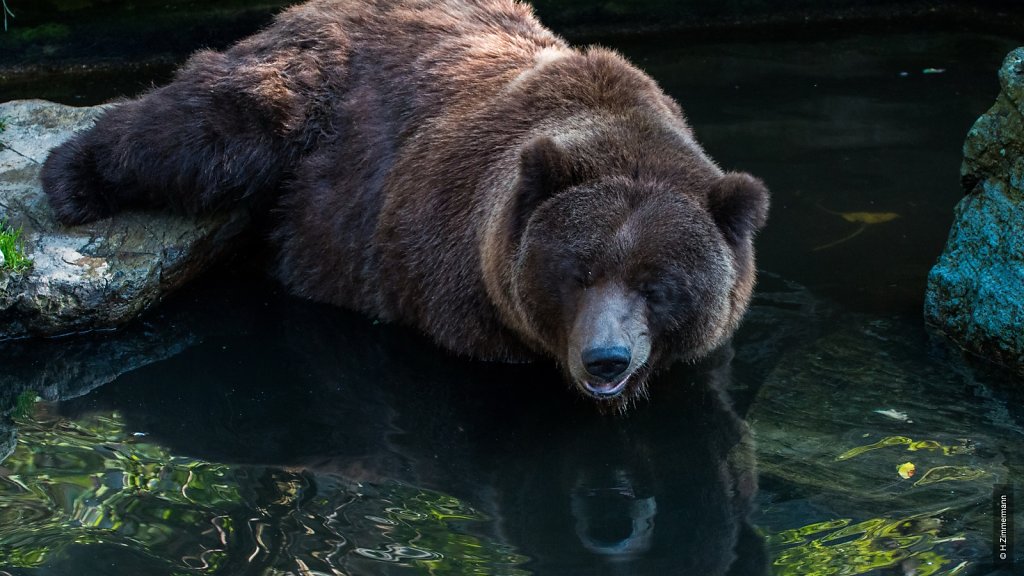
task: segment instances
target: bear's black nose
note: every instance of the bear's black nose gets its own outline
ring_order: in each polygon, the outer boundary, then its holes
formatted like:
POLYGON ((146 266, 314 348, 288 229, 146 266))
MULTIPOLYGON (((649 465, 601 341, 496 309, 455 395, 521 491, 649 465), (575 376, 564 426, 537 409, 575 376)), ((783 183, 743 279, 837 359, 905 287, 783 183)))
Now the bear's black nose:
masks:
POLYGON ((627 369, 631 360, 630 350, 622 346, 610 346, 608 347, 596 347, 585 350, 582 354, 582 360, 587 372, 591 375, 606 382, 613 381, 627 369))

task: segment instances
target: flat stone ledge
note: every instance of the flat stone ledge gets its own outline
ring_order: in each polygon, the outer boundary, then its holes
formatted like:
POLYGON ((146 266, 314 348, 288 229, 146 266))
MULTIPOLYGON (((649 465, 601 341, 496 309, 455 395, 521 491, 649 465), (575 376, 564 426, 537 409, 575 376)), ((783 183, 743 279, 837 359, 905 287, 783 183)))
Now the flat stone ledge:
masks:
POLYGON ((69 138, 74 132, 90 127, 105 106, 78 108, 37 100, 0 103, 0 116, 6 127, 0 134, 0 220, 15 228, 22 227, 25 252, 34 265, 22 272, 0 267, 0 340, 30 336, 53 336, 115 326, 131 320, 212 263, 231 246, 250 219, 245 209, 197 219, 157 212, 128 212, 81 226, 65 227, 55 220, 39 181, 39 172, 49 150, 69 138))

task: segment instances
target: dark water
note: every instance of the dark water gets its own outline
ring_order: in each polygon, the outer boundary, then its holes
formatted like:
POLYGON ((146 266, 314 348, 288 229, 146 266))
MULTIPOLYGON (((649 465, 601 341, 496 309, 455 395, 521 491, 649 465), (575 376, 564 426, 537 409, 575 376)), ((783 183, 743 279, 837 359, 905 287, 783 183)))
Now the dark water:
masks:
MULTIPOLYGON (((472 574, 915 575, 992 574, 992 486, 1024 479, 1024 387, 1005 373, 967 360, 926 333, 920 318, 925 276, 942 247, 959 193, 960 146, 968 128, 999 92, 995 71, 1014 40, 971 33, 885 33, 806 39, 708 43, 661 37, 613 43, 679 98, 707 149, 725 166, 760 174, 774 191, 773 219, 759 241, 761 280, 755 302, 733 345, 699 366, 677 368, 657 381, 652 401, 624 418, 603 417, 568 391, 553 367, 472 363, 448 357, 411 332, 287 297, 241 256, 125 330, 77 339, 0 345, 0 415, 0 489, 0 574, 472 574), (893 213, 869 225, 843 219, 848 212, 893 213), (897 473, 908 462, 917 470, 908 480, 897 473)), ((130 91, 140 78, 63 83, 48 78, 0 89, 0 98, 36 96, 88 104, 130 91)), ((1016 573, 1024 573, 1024 555, 1018 545, 1016 573)))

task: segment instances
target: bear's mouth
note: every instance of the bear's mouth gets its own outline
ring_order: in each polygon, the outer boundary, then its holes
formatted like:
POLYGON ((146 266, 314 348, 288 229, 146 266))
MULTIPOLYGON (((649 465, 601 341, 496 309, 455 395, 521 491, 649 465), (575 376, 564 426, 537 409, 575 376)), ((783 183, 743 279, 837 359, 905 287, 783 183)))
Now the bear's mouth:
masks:
POLYGON ((600 399, 611 399, 619 395, 626 388, 629 381, 634 373, 630 372, 617 381, 605 383, 593 383, 586 380, 582 382, 582 386, 586 392, 595 398, 600 399))

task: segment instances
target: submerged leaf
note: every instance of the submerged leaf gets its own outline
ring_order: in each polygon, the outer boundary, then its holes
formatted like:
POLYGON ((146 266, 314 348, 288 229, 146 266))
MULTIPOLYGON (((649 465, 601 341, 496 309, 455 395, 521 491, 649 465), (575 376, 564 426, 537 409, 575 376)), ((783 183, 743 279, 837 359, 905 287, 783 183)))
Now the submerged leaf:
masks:
POLYGON ((840 217, 847 222, 856 223, 862 225, 853 232, 837 240, 815 247, 813 251, 820 251, 844 243, 861 234, 865 230, 867 226, 889 222, 901 217, 898 213, 892 212, 869 212, 863 211, 841 212, 835 211, 824 207, 819 204, 818 208, 826 212, 840 217))
POLYGON ((871 225, 889 222, 900 217, 899 213, 889 212, 842 212, 837 214, 848 222, 859 223, 871 225))

